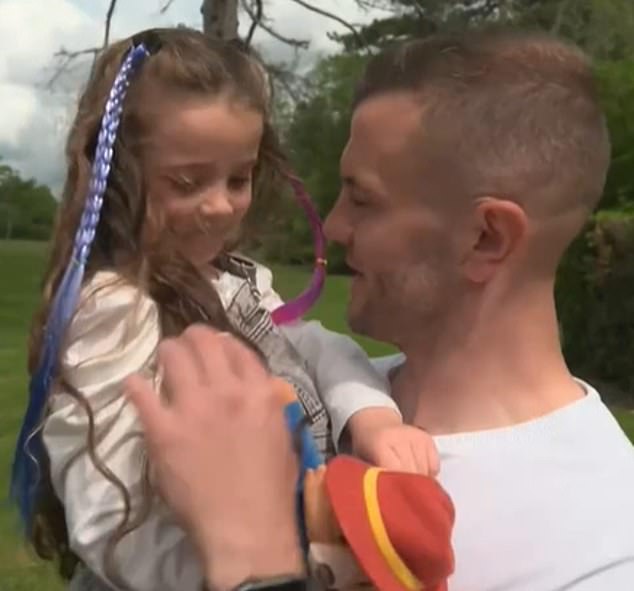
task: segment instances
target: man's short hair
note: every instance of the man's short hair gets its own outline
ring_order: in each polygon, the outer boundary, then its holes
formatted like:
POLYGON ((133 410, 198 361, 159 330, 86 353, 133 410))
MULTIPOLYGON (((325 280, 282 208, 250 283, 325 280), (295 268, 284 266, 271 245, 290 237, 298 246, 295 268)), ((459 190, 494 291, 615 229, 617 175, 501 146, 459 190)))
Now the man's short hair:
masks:
POLYGON ((496 30, 433 36, 396 45, 371 60, 355 94, 354 107, 374 96, 401 91, 416 93, 422 104, 421 136, 428 149, 422 148, 421 165, 428 156, 443 161, 442 166, 465 193, 510 198, 522 204, 528 211, 558 213, 580 208, 591 210, 596 206, 603 191, 610 155, 609 137, 590 62, 579 48, 544 33, 496 30))

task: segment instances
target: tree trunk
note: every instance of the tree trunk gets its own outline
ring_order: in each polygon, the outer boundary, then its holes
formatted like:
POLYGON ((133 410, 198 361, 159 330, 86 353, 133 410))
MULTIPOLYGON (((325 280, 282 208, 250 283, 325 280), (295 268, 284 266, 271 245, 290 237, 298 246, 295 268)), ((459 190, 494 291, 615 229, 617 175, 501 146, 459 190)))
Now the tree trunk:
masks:
POLYGON ((203 0, 201 8, 201 12, 203 17, 203 32, 213 37, 228 40, 234 39, 238 38, 238 0, 203 0))

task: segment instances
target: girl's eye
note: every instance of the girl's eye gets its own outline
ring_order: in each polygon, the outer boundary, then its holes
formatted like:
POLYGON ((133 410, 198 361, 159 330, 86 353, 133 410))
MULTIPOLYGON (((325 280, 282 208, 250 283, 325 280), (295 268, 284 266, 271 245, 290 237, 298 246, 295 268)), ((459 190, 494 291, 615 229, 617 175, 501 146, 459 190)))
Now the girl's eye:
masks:
POLYGON ((243 189, 252 182, 251 175, 245 176, 233 177, 229 179, 228 184, 229 189, 233 191, 238 191, 243 189))
POLYGON ((178 175, 171 178, 172 183, 181 193, 188 194, 192 193, 199 187, 199 183, 194 179, 185 175, 178 175))

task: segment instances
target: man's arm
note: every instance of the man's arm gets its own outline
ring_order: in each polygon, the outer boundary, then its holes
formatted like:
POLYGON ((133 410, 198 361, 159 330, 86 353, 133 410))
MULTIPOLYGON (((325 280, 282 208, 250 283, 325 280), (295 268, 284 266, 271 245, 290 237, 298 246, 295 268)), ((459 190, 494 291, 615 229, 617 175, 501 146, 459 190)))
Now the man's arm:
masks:
POLYGON ((180 337, 164 341, 159 348, 159 358, 164 371, 164 381, 171 394, 169 406, 165 406, 150 384, 138 375, 132 376, 125 385, 128 395, 137 408, 145 430, 148 449, 160 488, 166 501, 182 521, 195 542, 204 563, 210 588, 229 591, 247 580, 270 580, 273 586, 286 584, 273 579, 295 580, 303 578, 303 564, 295 518, 295 486, 298 470, 290 435, 284 421, 283 408, 276 385, 255 355, 231 336, 196 326, 187 329, 180 337))

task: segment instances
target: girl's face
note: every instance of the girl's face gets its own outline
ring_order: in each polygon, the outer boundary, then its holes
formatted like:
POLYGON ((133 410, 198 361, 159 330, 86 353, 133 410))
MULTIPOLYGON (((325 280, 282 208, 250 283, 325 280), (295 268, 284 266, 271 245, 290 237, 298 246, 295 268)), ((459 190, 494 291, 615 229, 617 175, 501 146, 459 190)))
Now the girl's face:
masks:
POLYGON ((144 151, 144 165, 150 211, 157 212, 168 232, 158 240, 176 240, 175 246, 196 266, 204 266, 221 252, 226 242, 236 235, 239 226, 251 203, 253 172, 256 164, 263 131, 263 116, 237 100, 222 96, 210 101, 196 97, 157 97, 151 107, 152 125, 144 151))

